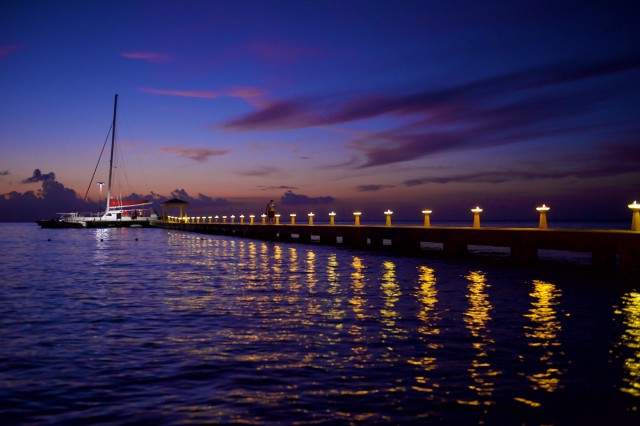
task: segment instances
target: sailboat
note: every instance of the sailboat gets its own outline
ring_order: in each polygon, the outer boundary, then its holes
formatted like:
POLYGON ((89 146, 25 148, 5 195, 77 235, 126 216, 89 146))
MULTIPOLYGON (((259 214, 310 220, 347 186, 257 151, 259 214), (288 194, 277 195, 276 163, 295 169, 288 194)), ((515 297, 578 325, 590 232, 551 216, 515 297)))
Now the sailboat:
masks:
POLYGON ((86 213, 58 213, 54 219, 36 221, 41 228, 96 228, 119 227, 150 227, 158 218, 158 214, 149 206, 153 203, 147 200, 125 201, 115 196, 112 190, 113 174, 113 162, 115 147, 115 140, 118 94, 115 94, 113 120, 111 131, 111 148, 106 206, 104 213, 100 212, 96 214, 86 213))

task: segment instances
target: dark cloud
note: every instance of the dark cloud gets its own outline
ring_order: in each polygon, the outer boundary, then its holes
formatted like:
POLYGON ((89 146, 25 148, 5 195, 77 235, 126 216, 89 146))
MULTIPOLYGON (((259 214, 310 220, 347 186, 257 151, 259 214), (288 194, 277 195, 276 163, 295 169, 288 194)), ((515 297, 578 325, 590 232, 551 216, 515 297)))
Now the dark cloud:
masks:
POLYGON ((8 170, 4 170, 6 171, 0 171, 0 176, 8 176, 10 174, 8 170))
POLYGON ((394 187, 394 185, 383 185, 373 184, 369 184, 367 185, 361 185, 357 187, 356 186, 356 191, 361 192, 374 192, 394 187))
POLYGON ((282 185, 280 186, 259 186, 258 188, 264 191, 281 190, 296 190, 299 188, 291 186, 282 185))
POLYGON ((208 161, 209 157, 216 156, 221 156, 227 154, 230 150, 218 149, 195 148, 175 147, 166 147, 161 149, 164 152, 177 155, 183 157, 185 157, 198 162, 203 162, 208 161))
POLYGON ((640 55, 617 58, 578 62, 553 64, 504 74, 443 89, 421 91, 399 95, 377 95, 343 96, 276 101, 266 105, 254 112, 224 124, 223 127, 239 130, 288 129, 343 123, 366 119, 386 114, 406 115, 411 114, 455 114, 466 108, 470 104, 475 105, 512 94, 520 95, 527 90, 567 84, 640 69, 640 55))
POLYGON ((280 201, 282 205, 309 205, 330 204, 336 200, 332 197, 328 196, 322 197, 311 197, 304 195, 296 194, 289 190, 283 196, 280 201))
POLYGON ((55 174, 52 172, 43 175, 40 169, 35 169, 32 176, 23 180, 22 183, 34 183, 48 181, 55 181, 55 174))
POLYGON ((637 174, 640 182, 640 169, 637 165, 637 159, 640 155, 640 141, 636 142, 622 142, 596 146, 592 149, 593 153, 578 153, 572 158, 557 159, 557 163, 563 165, 555 167, 552 165, 533 162, 524 162, 517 168, 501 170, 488 170, 471 173, 463 173, 440 176, 427 176, 419 178, 410 179, 403 182, 405 186, 415 186, 429 184, 470 183, 498 184, 519 181, 551 180, 556 181, 573 178, 585 179, 598 178, 613 178, 629 174, 637 174))

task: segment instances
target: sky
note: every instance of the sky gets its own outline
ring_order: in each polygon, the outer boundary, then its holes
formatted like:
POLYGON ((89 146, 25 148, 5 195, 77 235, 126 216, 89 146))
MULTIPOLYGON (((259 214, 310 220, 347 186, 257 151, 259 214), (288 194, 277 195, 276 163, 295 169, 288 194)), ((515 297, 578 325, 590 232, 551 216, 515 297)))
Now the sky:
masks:
POLYGON ((627 206, 640 196, 640 3, 625 1, 157 1, 36 1, 4 0, 0 10, 0 221, 35 220, 58 212, 96 208, 103 197, 96 182, 109 179, 106 161, 95 169, 112 121, 114 95, 118 94, 117 137, 121 161, 116 172, 125 173, 123 196, 134 194, 159 202, 176 197, 191 202, 191 214, 260 214, 272 198, 281 214, 316 212, 316 222, 333 210, 343 219, 360 210, 363 221, 381 221, 389 208, 397 219, 420 220, 422 209, 432 209, 431 222, 472 219, 471 207, 481 206, 485 220, 536 220, 535 206, 550 205, 549 220, 631 219, 627 206))

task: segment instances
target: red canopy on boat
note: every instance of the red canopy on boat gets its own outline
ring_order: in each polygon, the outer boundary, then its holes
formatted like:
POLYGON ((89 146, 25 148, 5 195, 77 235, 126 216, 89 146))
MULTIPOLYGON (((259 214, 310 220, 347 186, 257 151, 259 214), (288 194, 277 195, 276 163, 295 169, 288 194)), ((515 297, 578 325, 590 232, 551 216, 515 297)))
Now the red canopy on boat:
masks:
POLYGON ((151 204, 151 202, 147 200, 127 201, 123 201, 115 199, 111 199, 109 203, 109 207, 112 208, 119 208, 130 207, 141 206, 151 204))

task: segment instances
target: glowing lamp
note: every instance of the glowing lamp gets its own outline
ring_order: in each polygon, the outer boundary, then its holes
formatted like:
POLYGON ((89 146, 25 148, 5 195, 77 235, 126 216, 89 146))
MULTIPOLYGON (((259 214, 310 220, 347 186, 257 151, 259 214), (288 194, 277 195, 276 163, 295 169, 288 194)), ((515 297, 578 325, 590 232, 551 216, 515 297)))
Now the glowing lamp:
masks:
POLYGON ((362 213, 358 211, 356 212, 353 213, 353 214, 355 218, 355 226, 360 226, 360 217, 362 213))
POLYGON ((219 223, 219 216, 217 215, 214 216, 214 221, 215 223, 219 223))
POLYGON ((223 222, 225 224, 226 224, 227 216, 225 215, 222 216, 223 222))
POLYGON ((539 224, 539 229, 547 229, 547 219, 546 214, 550 209, 550 207, 549 207, 544 204, 540 207, 536 207, 536 210, 540 213, 539 224))
POLYGON ((336 213, 332 211, 332 212, 329 213, 330 219, 330 224, 331 226, 335 225, 335 219, 336 213))
POLYGON ((243 224, 244 224, 244 219, 245 217, 242 213, 239 217, 240 219, 240 223, 243 224))
POLYGON ((309 221, 309 225, 313 225, 313 220, 314 214, 315 213, 312 212, 308 213, 309 221))
POLYGON ((276 225, 279 225, 280 223, 280 219, 281 215, 279 214, 275 214, 276 225))
POLYGON ((295 213, 291 213, 290 216, 291 221, 291 225, 295 225, 295 219, 296 215, 295 213))
POLYGON ((211 225, 212 221, 212 216, 208 216, 207 219, 208 217, 208 221, 211 225))
POLYGON ((430 227, 430 214, 433 212, 430 210, 423 210, 421 211, 424 216, 424 227, 426 228, 430 227))
POLYGON ((249 214, 250 221, 250 225, 254 225, 255 215, 251 214, 250 216, 249 214))
POLYGON ((470 211, 474 213, 473 228, 480 228, 480 214, 483 210, 478 206, 470 211))
POLYGON ((386 217, 386 226, 391 226, 391 216, 393 213, 393 211, 392 211, 388 209, 388 210, 384 212, 384 213, 386 217))
POLYGON ((632 221, 631 230, 634 231, 640 231, 640 204, 638 204, 635 200, 633 203, 627 206, 632 210, 632 221))
POLYGON ((265 225, 266 223, 266 219, 267 215, 266 214, 262 214, 261 217, 262 221, 262 225, 265 225))

